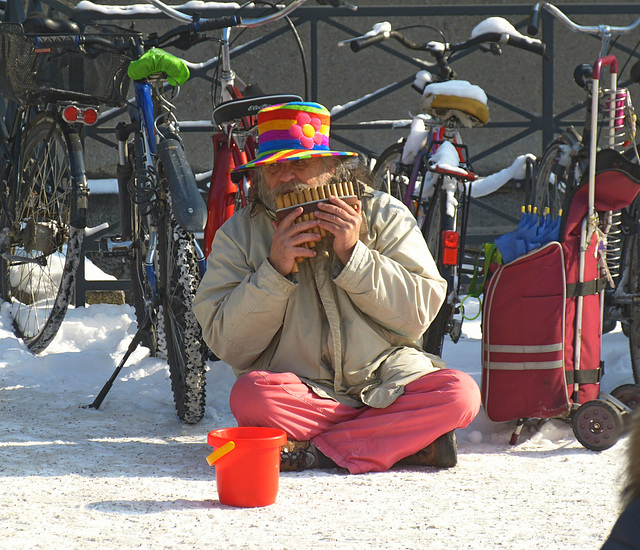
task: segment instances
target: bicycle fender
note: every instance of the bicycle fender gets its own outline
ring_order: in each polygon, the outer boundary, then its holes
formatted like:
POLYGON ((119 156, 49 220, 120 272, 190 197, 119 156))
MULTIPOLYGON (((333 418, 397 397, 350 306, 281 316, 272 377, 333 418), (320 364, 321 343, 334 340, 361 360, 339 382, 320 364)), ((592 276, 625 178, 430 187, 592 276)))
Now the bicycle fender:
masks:
POLYGON ((167 181, 172 203, 172 209, 177 222, 182 228, 189 232, 202 232, 206 223, 207 213, 206 204, 199 190, 192 170, 187 160, 181 143, 175 139, 163 139, 158 146, 158 155, 167 181))

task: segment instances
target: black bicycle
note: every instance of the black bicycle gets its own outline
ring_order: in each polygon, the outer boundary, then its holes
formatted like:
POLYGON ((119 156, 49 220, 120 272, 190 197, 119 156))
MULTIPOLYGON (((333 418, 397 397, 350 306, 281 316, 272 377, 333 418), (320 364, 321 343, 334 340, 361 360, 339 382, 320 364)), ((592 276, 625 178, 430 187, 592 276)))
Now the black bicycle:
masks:
MULTIPOLYGON (((125 55, 112 51, 99 51, 81 55, 37 47, 35 37, 39 34, 50 36, 79 32, 78 24, 68 21, 51 22, 43 17, 30 17, 21 24, 0 23, 0 93, 8 102, 6 120, 0 120, 0 172, 2 176, 0 226, 0 289, 3 300, 8 304, 16 332, 33 352, 43 351, 56 335, 73 295, 76 270, 80 260, 86 220, 88 192, 81 139, 82 127, 96 123, 99 105, 121 106, 127 82, 126 71, 129 60, 125 55)), ((86 36, 100 36, 124 43, 136 35, 123 29, 101 25, 84 28, 86 36)))

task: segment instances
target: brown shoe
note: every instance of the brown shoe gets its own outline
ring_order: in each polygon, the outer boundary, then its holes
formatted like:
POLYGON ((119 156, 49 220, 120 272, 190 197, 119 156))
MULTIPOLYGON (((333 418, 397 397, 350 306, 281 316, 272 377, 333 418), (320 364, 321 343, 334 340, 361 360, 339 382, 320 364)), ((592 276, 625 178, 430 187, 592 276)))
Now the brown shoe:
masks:
POLYGON ((422 450, 399 461, 395 464, 402 466, 433 466, 441 468, 450 468, 456 466, 457 462, 457 439, 455 431, 451 431, 439 437, 432 443, 422 450))
POLYGON ((280 471, 288 472, 293 471, 300 471, 308 469, 328 468, 337 467, 334 462, 323 454, 309 441, 300 441, 288 440, 281 450, 280 471))

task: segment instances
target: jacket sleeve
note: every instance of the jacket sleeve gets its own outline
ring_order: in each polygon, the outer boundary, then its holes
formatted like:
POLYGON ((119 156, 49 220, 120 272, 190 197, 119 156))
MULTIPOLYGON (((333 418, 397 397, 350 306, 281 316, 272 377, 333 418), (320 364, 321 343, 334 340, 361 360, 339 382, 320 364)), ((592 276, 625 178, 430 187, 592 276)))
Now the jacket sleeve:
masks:
POLYGON ((361 239, 357 244, 351 258, 334 282, 347 292, 355 305, 379 324, 396 334, 416 340, 424 333, 437 314, 446 296, 446 282, 440 275, 422 235, 414 219, 405 207, 398 202, 378 197, 379 207, 373 207, 367 222, 369 226, 366 239, 361 239))
POLYGON ((216 233, 214 250, 209 257, 206 271, 194 300, 194 313, 202 327, 204 340, 212 351, 222 360, 233 365, 235 369, 247 369, 268 346, 282 325, 288 299, 296 287, 294 283, 281 276, 266 259, 258 266, 248 266, 246 256, 233 239, 225 233, 223 227, 216 233))

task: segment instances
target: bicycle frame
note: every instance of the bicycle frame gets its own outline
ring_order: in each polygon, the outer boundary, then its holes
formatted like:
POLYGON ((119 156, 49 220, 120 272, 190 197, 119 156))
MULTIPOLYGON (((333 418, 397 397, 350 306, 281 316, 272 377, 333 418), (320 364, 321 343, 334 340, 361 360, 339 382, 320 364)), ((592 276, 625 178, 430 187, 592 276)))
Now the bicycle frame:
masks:
MULTIPOLYGON (((446 126, 438 124, 431 129, 427 142, 424 147, 417 154, 413 164, 411 175, 405 196, 402 202, 412 210, 412 198, 416 190, 416 185, 420 167, 425 156, 429 157, 436 152, 438 148, 443 142, 447 141, 455 145, 458 151, 459 160, 468 166, 467 155, 462 153, 462 147, 466 150, 466 146, 462 146, 462 140, 459 131, 455 130, 452 135, 448 136, 446 126)), ((419 191, 419 196, 422 196, 424 180, 419 191)), ((420 226, 420 221, 418 218, 418 223, 420 226)))
MULTIPOLYGON (((142 138, 140 145, 142 149, 142 161, 141 172, 138 176, 140 181, 144 181, 146 174, 155 174, 156 159, 163 154, 158 151, 156 143, 156 114, 154 108, 152 86, 150 82, 134 81, 135 96, 136 100, 138 129, 142 138)), ((181 181, 176 183, 173 179, 169 179, 169 184, 174 183, 171 189, 174 203, 173 211, 179 224, 186 230, 190 232, 202 231, 202 219, 204 215, 202 208, 198 208, 201 202, 198 188, 188 189, 189 182, 181 181), (178 183, 187 187, 180 190, 176 189, 178 183)), ((150 224, 151 237, 151 245, 147 253, 146 266, 148 280, 155 283, 157 279, 154 269, 154 258, 157 253, 157 228, 150 224)), ((200 273, 204 273, 206 267, 204 255, 196 240, 195 245, 199 256, 198 261, 200 273)))
MULTIPOLYGON (((255 159, 256 149, 256 138, 252 131, 255 126, 255 115, 257 111, 229 120, 217 120, 215 108, 213 118, 220 130, 212 135, 213 145, 213 168, 207 200, 207 222, 204 234, 203 244, 205 259, 209 255, 215 234, 224 222, 233 215, 237 208, 247 206, 247 195, 251 184, 248 176, 244 173, 237 183, 232 180, 231 173, 234 168, 255 159)), ((225 27, 222 32, 221 42, 219 82, 220 88, 220 101, 218 107, 243 99, 246 84, 239 79, 231 67, 230 45, 231 27, 225 27), (237 82, 242 86, 242 90, 238 87, 237 82)), ((271 16, 254 20, 244 20, 241 27, 255 27, 270 21, 280 19, 307 0, 296 0, 285 9, 271 16)), ((297 100, 301 98, 291 95, 286 101, 297 100)), ((263 96, 267 105, 270 96, 263 96)))
POLYGON ((239 192, 241 205, 246 206, 246 191, 250 185, 245 175, 242 186, 236 185, 231 178, 231 170, 255 158, 255 148, 253 139, 247 141, 242 150, 236 140, 234 130, 231 125, 226 132, 222 131, 213 134, 213 148, 214 164, 207 201, 207 222, 204 235, 204 256, 208 257, 215 234, 219 228, 235 211, 239 192))
MULTIPOLYGON (((13 182, 9 176, 12 165, 18 165, 19 159, 15 158, 10 142, 10 138, 15 135, 15 144, 19 143, 21 138, 18 132, 22 125, 22 117, 17 110, 14 114, 12 123, 13 127, 10 132, 6 125, 4 118, 0 117, 0 141, 1 145, 0 150, 1 155, 0 160, 7 173, 2 174, 3 181, 5 182, 1 200, 3 210, 9 219, 13 221, 10 210, 7 205, 6 200, 7 192, 6 188, 10 186, 15 187, 15 177, 13 182)), ((3 248, 0 245, 0 250, 3 248)))
MULTIPOLYGON (((255 138, 250 133, 254 125, 253 118, 257 111, 244 113, 239 117, 229 117, 222 120, 216 120, 216 109, 228 103, 242 99, 245 85, 236 75, 231 66, 230 45, 231 27, 224 27, 222 31, 220 55, 218 61, 221 67, 219 72, 220 98, 214 97, 215 107, 213 117, 219 129, 213 136, 213 167, 207 201, 207 221, 204 233, 204 253, 206 258, 210 252, 213 239, 218 229, 233 213, 237 206, 246 206, 250 181, 246 175, 241 176, 242 182, 239 186, 232 181, 230 174, 234 168, 255 158, 255 138), (236 85, 237 80, 243 89, 236 85)), ((294 0, 287 6, 270 15, 255 19, 244 19, 235 26, 243 28, 252 28, 282 19, 308 0, 294 0)), ((182 21, 192 22, 194 18, 165 4, 160 0, 146 0, 171 18, 182 21)), ((286 101, 301 100, 296 96, 291 96, 286 101)), ((263 96, 266 101, 271 96, 263 96)))

